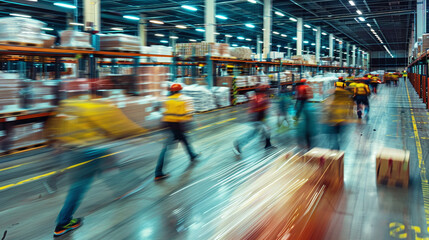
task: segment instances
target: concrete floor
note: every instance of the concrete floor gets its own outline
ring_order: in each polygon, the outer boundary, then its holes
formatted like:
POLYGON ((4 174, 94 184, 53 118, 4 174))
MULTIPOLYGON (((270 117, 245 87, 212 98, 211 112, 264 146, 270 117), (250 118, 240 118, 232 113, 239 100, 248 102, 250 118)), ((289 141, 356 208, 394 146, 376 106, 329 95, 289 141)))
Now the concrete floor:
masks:
MULTIPOLYGON (((208 239, 214 234, 220 209, 226 206, 231 195, 243 182, 252 180, 249 176, 268 164, 279 154, 297 146, 295 129, 279 132, 276 127, 274 113, 269 121, 272 128, 274 144, 278 146, 277 150, 263 151, 263 145, 256 141, 249 143, 241 160, 237 160, 232 151, 232 143, 241 134, 250 128, 247 122, 246 104, 213 112, 197 115, 190 134, 193 145, 203 155, 197 163, 191 165, 181 146, 171 150, 165 169, 173 176, 160 183, 153 182, 153 172, 165 135, 161 130, 144 137, 111 143, 110 149, 119 169, 98 175, 74 217, 86 217, 82 228, 57 239, 208 239)), ((429 200, 427 196, 426 167, 423 162, 428 158, 429 116, 427 111, 410 84, 406 86, 402 80, 399 87, 380 86, 378 95, 371 96, 371 110, 368 119, 348 127, 344 132, 341 147, 346 152, 344 190, 336 194, 337 202, 321 206, 332 214, 324 225, 325 231, 316 238, 324 239, 428 239, 426 211, 429 216, 429 200), (375 184, 375 155, 381 147, 388 147, 411 150, 410 185, 408 189, 386 187, 375 184), (417 142, 421 144, 422 151, 420 169, 417 142)), ((41 149, 0 158, 0 238, 7 229, 6 239, 52 239, 56 216, 62 207, 69 185, 66 175, 59 179, 57 193, 49 194, 43 185, 49 173, 67 168, 70 164, 48 149, 41 149)), ((327 135, 320 131, 316 139, 317 146, 326 147, 327 135)), ((314 110, 320 107, 315 103, 314 110)))

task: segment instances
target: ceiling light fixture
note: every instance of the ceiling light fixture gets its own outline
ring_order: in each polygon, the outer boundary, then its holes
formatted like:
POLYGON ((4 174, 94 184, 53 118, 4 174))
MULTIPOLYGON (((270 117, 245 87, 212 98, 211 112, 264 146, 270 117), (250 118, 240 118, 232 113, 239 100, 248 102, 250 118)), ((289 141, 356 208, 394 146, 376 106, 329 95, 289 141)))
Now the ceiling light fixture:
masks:
POLYGON ((201 32, 205 32, 205 29, 199 28, 198 28, 194 30, 197 30, 195 31, 201 32))
POLYGON ((31 18, 31 16, 27 15, 14 13, 10 13, 10 16, 20 17, 25 18, 31 18))
POLYGON ((168 38, 173 39, 178 39, 180 37, 176 36, 171 36, 168 38))
POLYGON ((313 28, 312 30, 316 32, 319 31, 317 29, 313 28))
POLYGON ((220 35, 221 34, 217 32, 213 33, 216 35, 220 35))
POLYGON ((256 27, 252 24, 251 24, 247 23, 249 24, 245 24, 246 27, 250 28, 254 28, 256 27))
POLYGON ((237 38, 237 39, 242 40, 246 39, 245 38, 240 36, 238 37, 237 38))
POLYGON ((284 17, 286 15, 278 11, 275 11, 275 14, 281 17, 284 17))
POLYGON ((289 20, 294 21, 292 22, 297 22, 297 19, 290 17, 289 20))
POLYGON ((129 15, 124 15, 123 18, 133 20, 140 20, 140 18, 135 16, 129 15))
POLYGON ((224 36, 230 38, 234 36, 231 35, 227 34, 224 36))
POLYGON ((317 45, 315 43, 311 43, 312 47, 313 46, 317 45))
POLYGON ((228 18, 228 17, 221 15, 216 15, 215 17, 222 20, 227 20, 228 18))
POLYGON ((78 23, 73 22, 69 23, 69 25, 78 26, 84 26, 84 24, 82 23, 78 23))
POLYGON ((273 34, 279 35, 280 33, 276 31, 273 31, 273 34))
POLYGON ((48 31, 52 31, 55 29, 51 28, 44 27, 42 28, 41 29, 41 30, 48 31))
POLYGON ((297 37, 293 37, 293 40, 297 40, 297 37))
POLYGON ((244 39, 247 41, 252 41, 252 39, 248 38, 244 39))
POLYGON ((323 33, 321 34, 326 36, 328 34, 324 32, 321 32, 323 33))
POLYGON ((164 22, 159 20, 149 20, 149 22, 156 24, 160 24, 160 25, 164 24, 164 22))
POLYGON ((233 47, 237 47, 239 45, 235 44, 232 44, 233 47))
POLYGON ((160 37, 164 37, 166 35, 162 34, 156 33, 158 34, 154 34, 154 36, 160 37))
POLYGON ((59 3, 54 3, 53 5, 65 8, 74 9, 76 9, 76 6, 74 5, 69 4, 65 3, 63 3, 57 2, 59 3))
POLYGON ((248 0, 248 2, 255 4, 257 3, 256 0, 248 0))
POLYGON ((311 28, 311 26, 307 24, 305 24, 304 27, 309 28, 311 28))
POLYGON ((118 31, 123 31, 123 28, 122 28, 115 27, 111 28, 111 30, 118 31))
POLYGON ((287 37, 287 35, 285 34, 281 34, 281 37, 287 37))
POLYGON ((351 6, 355 6, 355 5, 354 1, 350 0, 349 3, 351 6))
POLYGON ((162 40, 159 42, 164 43, 168 43, 168 41, 166 40, 162 40))
POLYGON ((308 41, 304 41, 304 44, 308 44, 310 42, 308 41))
POLYGON ((188 27, 184 25, 177 25, 174 27, 182 29, 186 29, 188 27))
POLYGON ((182 5, 181 7, 188 10, 193 11, 197 11, 198 9, 194 7, 187 5, 182 5))
POLYGON ((362 12, 360 10, 356 10, 356 12, 360 15, 362 15, 362 12))
POLYGON ((190 42, 196 42, 198 40, 193 39, 189 39, 190 42))
POLYGON ((367 25, 368 27, 372 27, 371 26, 368 22, 367 25))
POLYGON ((366 19, 362 17, 358 17, 358 19, 362 22, 366 21, 364 20, 366 19))

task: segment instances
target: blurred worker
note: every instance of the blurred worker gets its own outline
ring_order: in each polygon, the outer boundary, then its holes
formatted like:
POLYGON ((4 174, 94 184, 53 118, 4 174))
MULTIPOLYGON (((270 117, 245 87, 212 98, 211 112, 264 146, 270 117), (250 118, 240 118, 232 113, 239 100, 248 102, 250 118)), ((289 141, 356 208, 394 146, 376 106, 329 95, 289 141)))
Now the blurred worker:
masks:
POLYGON ((360 80, 356 85, 354 89, 354 98, 356 102, 357 108, 357 112, 358 118, 362 118, 362 108, 361 110, 362 103, 365 107, 365 116, 369 111, 369 104, 368 97, 370 94, 371 93, 369 88, 367 84, 365 84, 363 80, 360 80))
POLYGON ((404 77, 404 82, 405 82, 407 78, 407 74, 408 75, 406 70, 404 70, 402 74, 403 79, 404 77))
POLYGON ((176 141, 180 141, 184 144, 187 151, 189 155, 191 162, 195 160, 199 156, 194 151, 191 145, 188 141, 187 137, 185 133, 186 132, 188 123, 192 120, 193 114, 194 109, 193 108, 191 99, 181 94, 182 86, 176 83, 170 86, 170 95, 167 99, 164 104, 165 111, 163 114, 163 118, 162 120, 170 131, 170 136, 166 140, 163 148, 159 157, 155 172, 155 181, 161 180, 169 177, 169 174, 163 174, 163 168, 165 157, 168 147, 176 141))
POLYGON ((278 102, 278 125, 279 127, 283 126, 284 121, 286 121, 288 125, 289 126, 290 126, 288 113, 290 105, 291 105, 292 101, 292 90, 291 86, 280 86, 280 90, 278 102))
POLYGON ((270 130, 264 121, 266 117, 266 113, 269 107, 269 98, 267 94, 269 87, 268 85, 261 85, 256 88, 256 94, 251 98, 250 103, 250 107, 249 111, 251 115, 254 127, 254 128, 240 137, 234 142, 234 146, 233 150, 235 154, 239 156, 242 152, 241 149, 252 139, 257 136, 258 132, 262 132, 262 134, 265 139, 265 150, 273 147, 271 143, 270 134, 270 130))
POLYGON ((327 126, 329 131, 328 132, 331 136, 331 144, 330 148, 338 150, 340 149, 340 143, 341 133, 345 125, 350 122, 353 115, 353 109, 354 103, 352 98, 353 94, 349 91, 341 87, 336 87, 334 94, 329 97, 324 103, 324 107, 323 111, 324 117, 322 118, 324 122, 327 126))
POLYGON ((68 172, 71 181, 71 185, 64 204, 57 218, 57 225, 54 232, 54 237, 60 236, 81 226, 82 222, 82 218, 73 218, 73 215, 79 206, 84 195, 87 191, 96 174, 111 165, 108 156, 114 154, 108 154, 108 148, 104 144, 113 139, 128 137, 135 134, 140 134, 144 133, 144 129, 129 120, 123 115, 121 111, 112 105, 98 101, 84 100, 66 100, 61 102, 55 117, 48 120, 47 125, 48 136, 51 138, 54 145, 59 151, 63 152, 61 156, 65 156, 69 163, 68 172))
POLYGON ((303 123, 300 129, 302 130, 297 132, 304 137, 306 144, 307 149, 312 147, 312 141, 311 141, 313 133, 314 127, 314 121, 313 123, 314 118, 311 113, 308 104, 308 100, 313 99, 313 92, 311 87, 306 84, 308 80, 302 79, 297 83, 296 90, 296 100, 297 98, 295 109, 296 107, 296 115, 294 118, 297 122, 303 112, 304 117, 303 123))
POLYGON ((375 76, 374 76, 370 79, 370 83, 372 90, 373 93, 377 94, 377 90, 379 82, 378 83, 379 79, 379 78, 375 76))
POLYGON ((347 85, 346 84, 344 79, 341 75, 341 77, 339 77, 337 82, 335 82, 334 86, 337 87, 345 89, 347 85))

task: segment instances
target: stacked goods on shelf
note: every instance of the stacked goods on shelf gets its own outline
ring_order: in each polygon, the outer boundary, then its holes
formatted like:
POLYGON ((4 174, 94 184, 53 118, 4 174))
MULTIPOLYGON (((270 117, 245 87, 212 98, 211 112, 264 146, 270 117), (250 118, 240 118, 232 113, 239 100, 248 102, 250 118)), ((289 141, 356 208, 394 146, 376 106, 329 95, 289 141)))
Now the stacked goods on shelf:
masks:
POLYGON ((45 80, 41 81, 41 80, 36 81, 28 80, 29 81, 24 81, 26 86, 25 85, 26 93, 24 99, 24 108, 48 108, 53 107, 54 101, 59 98, 57 90, 58 90, 58 86, 60 82, 56 80, 45 80))
POLYGON ((295 55, 290 58, 292 59, 294 64, 303 64, 304 59, 302 55, 295 55))
POLYGON ((230 88, 226 87, 213 87, 212 90, 214 94, 215 98, 216 104, 218 107, 224 107, 229 106, 231 105, 230 98, 230 88))
POLYGON ((13 128, 10 136, 7 137, 10 142, 10 146, 3 150, 10 149, 14 149, 33 146, 39 144, 44 144, 47 140, 44 133, 44 122, 33 122, 31 123, 21 124, 13 126, 13 128))
POLYGON ((272 59, 283 59, 285 57, 285 53, 283 52, 270 52, 269 57, 272 59))
POLYGON ((109 34, 105 35, 100 35, 100 50, 105 51, 121 51, 140 52, 140 38, 136 36, 129 35, 123 34, 109 34))
POLYGON ((43 42, 43 47, 46 48, 51 48, 55 45, 56 39, 56 37, 52 35, 46 34, 41 34, 41 35, 43 42))
POLYGON ((248 97, 247 96, 242 94, 238 94, 237 96, 236 94, 236 103, 241 103, 249 101, 248 97))
POLYGON ((422 48, 423 52, 426 52, 429 48, 429 35, 428 33, 424 33, 426 34, 423 34, 422 39, 422 48))
POLYGON ((167 82, 169 79, 169 67, 159 66, 145 66, 138 68, 138 73, 136 85, 136 94, 143 96, 150 96, 159 97, 167 95, 167 82))
POLYGON ((293 80, 293 75, 292 71, 284 71, 286 72, 281 72, 280 75, 280 81, 281 83, 288 82, 292 82, 293 80))
POLYGON ((225 43, 219 43, 219 51, 220 57, 230 58, 231 56, 230 52, 230 48, 229 44, 225 43))
POLYGON ((77 79, 66 79, 61 81, 59 87, 59 97, 62 101, 64 99, 75 98, 80 98, 87 99, 89 94, 91 93, 90 83, 88 79, 83 78, 79 78, 77 79))
POLYGON ((252 52, 250 48, 246 47, 238 47, 230 49, 230 54, 232 57, 236 57, 237 59, 250 60, 252 59, 252 52))
POLYGON ((308 55, 303 55, 303 63, 306 64, 316 65, 317 64, 316 57, 315 55, 311 55, 307 54, 308 55))
MULTIPOLYGON (((144 46, 141 49, 141 53, 145 54, 162 55, 167 55, 171 56, 173 51, 172 47, 168 47, 161 45, 151 45, 150 47, 144 46)), ((163 62, 168 63, 172 62, 172 58, 170 57, 156 57, 152 56, 150 57, 141 57, 142 62, 163 62)))
POLYGON ((93 49, 90 42, 90 34, 85 32, 81 32, 72 30, 65 30, 60 32, 61 42, 61 47, 66 48, 88 49, 93 49))
POLYGON ((410 152, 407 150, 392 149, 388 148, 382 148, 376 156, 376 165, 377 183, 382 184, 386 184, 390 186, 397 186, 408 187, 409 179, 409 162, 410 152))
POLYGON ((200 56, 200 57, 209 55, 214 57, 227 56, 228 52, 225 50, 226 48, 225 44, 213 43, 203 42, 199 42, 201 43, 182 43, 176 44, 176 48, 175 51, 176 55, 181 56, 187 57, 190 56, 200 56))
POLYGON ((259 81, 259 76, 248 76, 247 79, 247 86, 249 87, 253 87, 257 85, 259 81))
POLYGON ((6 74, 2 73, 1 75, 0 73, 0 112, 15 111, 19 109, 20 109, 20 96, 21 82, 18 78, 17 74, 6 74))
POLYGON ((41 28, 45 27, 45 23, 31 18, 9 17, 4 18, 0 18, 0 25, 2 26, 0 29, 0 43, 5 44, 9 44, 13 45, 18 44, 18 45, 41 46, 43 45, 43 41, 41 28))
POLYGON ((182 93, 187 96, 191 98, 192 98, 193 106, 196 112, 202 112, 211 110, 216 108, 216 105, 214 96, 212 92, 204 86, 194 85, 190 85, 188 86, 183 86, 183 88, 182 93))
POLYGON ((248 76, 237 76, 235 80, 236 86, 238 88, 246 87, 248 86, 247 81, 248 76))

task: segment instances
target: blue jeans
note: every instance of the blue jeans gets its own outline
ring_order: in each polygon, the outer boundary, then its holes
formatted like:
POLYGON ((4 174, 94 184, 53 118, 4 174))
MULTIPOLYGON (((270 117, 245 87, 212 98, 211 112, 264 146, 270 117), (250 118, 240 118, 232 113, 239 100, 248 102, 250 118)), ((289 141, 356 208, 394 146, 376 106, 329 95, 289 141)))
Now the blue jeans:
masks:
POLYGON ((179 141, 183 143, 191 159, 195 157, 196 155, 185 134, 185 128, 183 124, 181 123, 168 123, 168 126, 171 132, 170 136, 166 139, 165 143, 158 160, 155 172, 155 177, 164 175, 162 170, 164 165, 165 157, 166 154, 169 146, 173 144, 175 141, 179 141))
POLYGON ((69 191, 64 204, 57 218, 57 225, 62 226, 67 224, 73 219, 73 215, 79 206, 84 196, 93 180, 94 177, 99 170, 99 164, 102 159, 98 159, 107 154, 107 149, 99 149, 87 148, 85 149, 81 149, 71 152, 70 151, 70 156, 72 164, 76 164, 82 162, 94 160, 90 162, 75 168, 71 170, 70 174, 70 178, 71 184, 69 191))

